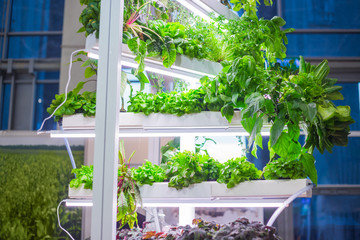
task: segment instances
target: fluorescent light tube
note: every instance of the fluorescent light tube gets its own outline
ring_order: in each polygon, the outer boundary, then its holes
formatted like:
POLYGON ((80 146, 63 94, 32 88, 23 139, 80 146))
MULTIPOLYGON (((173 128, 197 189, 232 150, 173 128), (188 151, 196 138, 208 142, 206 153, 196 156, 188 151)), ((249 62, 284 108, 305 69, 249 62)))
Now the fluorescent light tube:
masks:
MULTIPOLYGON (((144 131, 134 132, 125 132, 119 131, 119 137, 171 137, 178 136, 182 137, 191 136, 249 136, 248 132, 232 131, 217 131, 219 132, 213 131, 203 131, 185 132, 173 131, 170 129, 163 131, 154 131, 148 132, 144 131)), ((82 132, 81 130, 77 131, 72 130, 64 131, 50 131, 50 138, 95 138, 95 131, 82 132)), ((268 132, 262 132, 262 136, 268 136, 271 134, 268 132)))
POLYGON ((90 58, 95 59, 99 60, 97 59, 99 59, 99 55, 96 53, 92 52, 88 52, 87 56, 90 58))
POLYGON ((202 4, 197 2, 195 4, 194 1, 189 0, 177 0, 177 2, 185 7, 196 15, 200 17, 209 22, 213 20, 208 16, 209 10, 209 9, 206 5, 205 9, 200 6, 202 4))
POLYGON ((66 199, 65 201, 65 205, 69 207, 92 207, 93 205, 92 200, 88 199, 66 199))
POLYGON ((226 207, 237 208, 235 207, 244 208, 262 207, 267 208, 276 208, 282 206, 282 203, 265 203, 267 202, 261 203, 235 203, 237 202, 231 203, 215 203, 217 202, 211 203, 167 203, 163 202, 165 203, 143 203, 143 207, 202 207, 206 208, 219 207, 225 208, 226 207))

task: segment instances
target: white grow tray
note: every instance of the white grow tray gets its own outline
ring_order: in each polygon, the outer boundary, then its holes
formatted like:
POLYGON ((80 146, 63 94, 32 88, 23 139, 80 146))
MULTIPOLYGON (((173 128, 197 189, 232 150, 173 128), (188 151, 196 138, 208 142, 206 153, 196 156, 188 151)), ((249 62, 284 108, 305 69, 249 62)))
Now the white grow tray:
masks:
MULTIPOLYGON (((228 189, 225 184, 220 184, 216 182, 204 182, 196 184, 193 184, 189 187, 178 190, 168 187, 168 182, 158 183, 154 183, 152 186, 146 185, 140 187, 141 196, 145 201, 158 199, 164 201, 168 200, 172 202, 174 200, 191 200, 195 201, 199 200, 224 199, 230 199, 234 200, 239 199, 257 199, 261 198, 278 199, 284 199, 289 197, 300 190, 311 184, 311 181, 307 179, 298 179, 294 180, 258 180, 248 181, 238 184, 234 188, 228 189)), ((92 190, 86 189, 75 189, 69 188, 69 198, 92 198, 92 190)), ((307 198, 312 197, 312 190, 309 190, 298 197, 307 198)))

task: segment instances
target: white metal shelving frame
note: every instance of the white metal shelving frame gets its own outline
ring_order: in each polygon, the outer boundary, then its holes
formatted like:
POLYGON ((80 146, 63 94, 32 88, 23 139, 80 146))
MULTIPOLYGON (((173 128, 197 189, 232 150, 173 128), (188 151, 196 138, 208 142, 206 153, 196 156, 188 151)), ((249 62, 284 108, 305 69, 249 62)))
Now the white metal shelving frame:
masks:
POLYGON ((103 0, 101 4, 101 8, 100 12, 101 16, 100 25, 99 53, 97 90, 97 101, 96 106, 97 110, 96 119, 96 132, 94 152, 94 166, 93 203, 91 227, 91 238, 97 240, 116 240, 116 210, 117 202, 116 198, 117 174, 117 161, 119 140, 118 137, 119 132, 118 130, 120 102, 118 95, 120 87, 122 50, 121 48, 123 20, 124 4, 124 0, 103 0))
MULTIPOLYGON (((92 200, 93 204, 91 228, 91 238, 95 240, 115 240, 116 228, 116 210, 117 202, 116 198, 117 164, 117 159, 119 136, 123 129, 119 129, 119 119, 122 116, 118 114, 120 107, 120 99, 118 95, 120 87, 121 67, 127 56, 122 53, 122 34, 124 4, 124 0, 102 0, 100 14, 101 12, 99 48, 99 63, 97 87, 97 101, 96 105, 97 113, 95 119, 95 126, 94 171, 93 195, 92 200)), ((214 0, 200 0, 204 3, 207 4, 215 10, 209 3, 214 0)), ((218 8, 223 10, 225 8, 218 8)))

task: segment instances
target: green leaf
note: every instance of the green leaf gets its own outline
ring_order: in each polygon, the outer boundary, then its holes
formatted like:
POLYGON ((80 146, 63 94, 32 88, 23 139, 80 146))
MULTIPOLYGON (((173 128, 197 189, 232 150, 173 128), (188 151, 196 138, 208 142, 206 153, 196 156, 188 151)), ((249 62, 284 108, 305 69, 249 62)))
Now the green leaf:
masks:
POLYGON ((96 74, 96 71, 94 70, 90 67, 88 67, 87 69, 86 67, 84 74, 85 78, 89 78, 96 74))
POLYGON ((343 95, 339 92, 330 92, 332 93, 328 93, 325 95, 328 100, 344 100, 344 99, 343 95))
POLYGON ((245 99, 246 107, 242 112, 242 116, 245 117, 255 116, 253 115, 258 112, 265 104, 265 99, 259 92, 255 92, 245 99))
POLYGON ((80 28, 77 32, 78 33, 85 32, 86 30, 86 28, 84 26, 80 28))
POLYGON ((305 61, 303 57, 303 56, 298 57, 300 58, 299 65, 299 73, 305 73, 306 71, 305 61))
POLYGON ((317 113, 317 107, 316 103, 310 103, 308 104, 302 103, 299 105, 305 116, 310 122, 313 122, 317 113))
POLYGON ((224 116, 229 122, 230 123, 233 117, 234 113, 234 109, 232 105, 231 104, 227 104, 221 108, 221 112, 222 116, 224 116))
POLYGON ((88 59, 80 66, 84 67, 88 66, 92 63, 92 59, 90 58, 88 59))
POLYGON ((127 44, 130 50, 136 54, 138 52, 139 42, 138 44, 139 40, 136 36, 135 38, 133 38, 129 40, 128 40, 127 44))
POLYGON ((292 141, 298 141, 298 140, 300 136, 300 128, 298 124, 288 124, 288 133, 291 138, 292 139, 294 140, 292 141))
POLYGON ((276 143, 282 132, 284 128, 285 124, 285 120, 283 119, 279 119, 277 118, 272 126, 270 130, 270 147, 273 147, 276 143))
POLYGON ((128 80, 127 75, 124 71, 121 71, 121 75, 120 90, 120 96, 123 97, 125 92, 128 80))
POLYGON ((315 165, 315 161, 314 156, 308 153, 303 153, 300 160, 301 160, 305 169, 305 172, 312 182, 316 185, 317 185, 318 180, 316 167, 315 165))
POLYGON ((321 117, 322 117, 323 121, 326 121, 332 118, 333 118, 336 113, 336 109, 331 103, 329 106, 325 107, 326 106, 317 105, 317 110, 321 117))
POLYGON ((284 19, 278 16, 274 16, 271 20, 276 26, 281 27, 285 25, 286 23, 284 19))
POLYGON ((72 93, 75 95, 77 95, 83 87, 85 83, 86 82, 82 82, 82 81, 78 83, 76 87, 72 90, 72 93))

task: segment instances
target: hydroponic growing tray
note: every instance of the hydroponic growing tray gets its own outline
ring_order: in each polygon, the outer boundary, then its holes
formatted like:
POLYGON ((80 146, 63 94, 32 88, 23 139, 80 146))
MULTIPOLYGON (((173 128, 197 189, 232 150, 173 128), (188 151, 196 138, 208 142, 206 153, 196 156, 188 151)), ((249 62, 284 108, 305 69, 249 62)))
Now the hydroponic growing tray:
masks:
MULTIPOLYGON (((154 183, 152 186, 148 185, 141 186, 140 189, 141 197, 146 200, 147 199, 151 200, 160 199, 164 200, 181 199, 193 200, 206 199, 214 199, 218 198, 223 199, 259 198, 277 198, 284 199, 289 197, 300 190, 313 183, 308 179, 301 179, 289 180, 285 179, 283 180, 256 180, 243 182, 230 189, 227 188, 225 184, 220 184, 216 182, 204 182, 190 185, 189 187, 179 190, 169 187, 167 182, 159 183, 154 183)), ((69 188, 69 198, 92 198, 92 191, 90 190, 84 194, 80 188, 79 191, 69 188)), ((308 198, 312 197, 312 191, 311 189, 301 195, 298 197, 308 198)))

